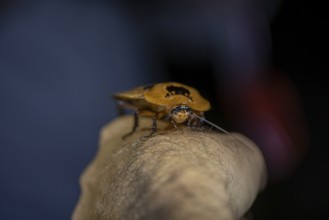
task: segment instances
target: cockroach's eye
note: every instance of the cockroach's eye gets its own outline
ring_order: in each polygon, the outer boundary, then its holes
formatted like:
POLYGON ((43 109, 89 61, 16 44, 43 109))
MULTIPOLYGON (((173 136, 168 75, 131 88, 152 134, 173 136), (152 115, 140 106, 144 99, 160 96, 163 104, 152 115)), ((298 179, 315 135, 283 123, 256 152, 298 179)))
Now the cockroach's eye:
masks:
POLYGON ((190 107, 185 105, 182 105, 174 107, 171 111, 171 114, 175 115, 179 113, 185 112, 186 113, 190 113, 192 111, 190 107))
POLYGON ((183 106, 185 105, 181 106, 181 110, 182 110, 188 113, 192 112, 192 109, 188 106, 183 106))
POLYGON ((171 112, 172 115, 176 115, 179 111, 178 111, 177 107, 176 107, 172 109, 171 112))

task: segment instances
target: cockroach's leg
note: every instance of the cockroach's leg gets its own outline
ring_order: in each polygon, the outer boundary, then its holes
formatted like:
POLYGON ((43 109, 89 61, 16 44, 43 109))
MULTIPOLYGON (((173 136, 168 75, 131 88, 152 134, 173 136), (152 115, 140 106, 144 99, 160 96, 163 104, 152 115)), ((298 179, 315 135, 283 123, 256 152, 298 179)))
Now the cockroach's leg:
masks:
POLYGON ((155 116, 153 117, 152 126, 152 132, 154 133, 157 129, 157 117, 155 116))
POLYGON ((139 125, 139 123, 138 112, 134 112, 134 123, 132 131, 131 130, 132 133, 136 131, 136 130, 139 125))
POLYGON ((139 124, 138 112, 136 111, 134 114, 134 122, 132 130, 128 133, 123 136, 122 139, 124 139, 133 134, 136 130, 139 124))
POLYGON ((176 129, 178 129, 178 128, 175 121, 172 119, 171 118, 171 122, 176 129))
POLYGON ((194 118, 193 116, 193 122, 192 122, 194 127, 202 127, 203 126, 203 122, 204 116, 202 115, 198 116, 200 117, 195 117, 193 114, 194 118))
POLYGON ((191 125, 194 126, 195 124, 195 118, 193 114, 189 114, 188 120, 187 123, 187 127, 191 127, 191 125))
POLYGON ((195 114, 191 114, 191 115, 188 122, 188 126, 197 127, 202 127, 203 125, 203 124, 205 117, 204 118, 203 114, 199 116, 195 114))
POLYGON ((117 108, 118 115, 120 116, 124 115, 125 111, 124 112, 125 107, 124 109, 124 103, 122 101, 118 101, 116 106, 117 108))
POLYGON ((149 137, 153 135, 157 130, 157 115, 156 115, 151 119, 153 119, 152 124, 152 130, 150 134, 143 137, 149 137))
POLYGON ((196 122, 198 127, 202 127, 204 124, 204 122, 205 116, 202 114, 200 115, 201 119, 196 118, 197 121, 196 122))

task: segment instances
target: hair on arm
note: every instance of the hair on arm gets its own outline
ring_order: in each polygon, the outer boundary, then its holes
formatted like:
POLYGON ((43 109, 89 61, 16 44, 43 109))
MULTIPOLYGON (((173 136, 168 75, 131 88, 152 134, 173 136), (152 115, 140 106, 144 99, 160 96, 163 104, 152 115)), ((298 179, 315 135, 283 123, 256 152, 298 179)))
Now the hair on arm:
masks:
POLYGON ((150 131, 151 121, 147 118, 140 118, 140 129, 123 141, 122 137, 131 129, 132 119, 129 115, 117 119, 104 127, 101 132, 98 152, 94 159, 84 172, 80 180, 82 192, 78 203, 73 214, 72 220, 109 219, 113 220, 120 219, 168 219, 172 220, 185 219, 240 219, 249 209, 260 191, 264 188, 266 180, 266 172, 264 160, 257 146, 244 136, 237 134, 228 135, 204 129, 181 128, 177 129, 163 130, 168 124, 160 121, 158 125, 158 131, 149 137, 145 137, 150 131))

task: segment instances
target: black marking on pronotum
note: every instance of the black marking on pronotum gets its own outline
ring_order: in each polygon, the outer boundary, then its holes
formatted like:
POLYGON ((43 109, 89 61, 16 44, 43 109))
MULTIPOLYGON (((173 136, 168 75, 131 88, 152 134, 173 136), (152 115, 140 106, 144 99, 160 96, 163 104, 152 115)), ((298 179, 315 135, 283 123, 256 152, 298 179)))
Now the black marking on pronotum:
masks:
POLYGON ((165 97, 168 97, 174 95, 182 95, 186 97, 192 101, 192 97, 190 96, 191 94, 189 90, 183 87, 171 86, 167 86, 166 89, 168 91, 165 97))
POLYGON ((171 86, 167 86, 166 89, 169 93, 176 95, 179 95, 190 96, 190 91, 187 89, 183 87, 171 86))

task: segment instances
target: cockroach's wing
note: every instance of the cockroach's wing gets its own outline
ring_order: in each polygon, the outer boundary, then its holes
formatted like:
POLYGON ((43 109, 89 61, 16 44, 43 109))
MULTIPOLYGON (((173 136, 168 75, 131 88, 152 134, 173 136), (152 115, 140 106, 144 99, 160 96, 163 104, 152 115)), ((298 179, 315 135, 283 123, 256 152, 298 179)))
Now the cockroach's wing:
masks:
POLYGON ((119 100, 125 101, 129 100, 144 99, 144 94, 143 96, 144 88, 145 87, 141 86, 133 89, 117 93, 113 94, 113 98, 119 100))
POLYGON ((153 86, 154 85, 147 85, 143 86, 137 87, 136 88, 129 90, 113 94, 113 98, 118 100, 119 101, 119 105, 126 108, 130 108, 138 110, 148 110, 157 112, 161 110, 162 111, 158 106, 151 103, 145 100, 144 96, 144 92, 148 90, 149 88, 153 86))
POLYGON ((169 107, 180 105, 187 105, 194 110, 199 112, 203 112, 208 111, 211 107, 209 101, 202 97, 198 91, 192 87, 180 83, 174 82, 168 82, 164 83, 160 83, 156 84, 144 91, 144 96, 145 100, 151 103, 164 106, 169 107))

